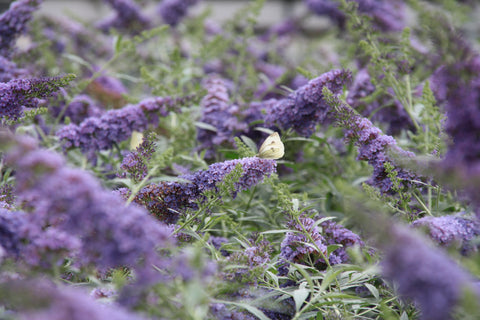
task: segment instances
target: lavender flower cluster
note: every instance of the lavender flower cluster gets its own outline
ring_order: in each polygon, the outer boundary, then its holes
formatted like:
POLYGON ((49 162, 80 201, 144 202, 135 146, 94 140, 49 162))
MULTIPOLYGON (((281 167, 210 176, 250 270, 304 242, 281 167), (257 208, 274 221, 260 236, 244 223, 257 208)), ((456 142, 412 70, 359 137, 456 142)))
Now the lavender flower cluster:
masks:
POLYGON ((315 128, 317 124, 327 121, 331 109, 328 104, 324 101, 322 91, 323 87, 326 87, 335 94, 340 93, 343 88, 351 79, 351 72, 344 70, 332 70, 312 80, 292 93, 286 98, 279 101, 266 111, 265 121, 266 125, 271 127, 278 126, 283 130, 292 129, 302 136, 309 137, 315 132, 315 128))
POLYGON ((151 27, 151 23, 150 19, 143 15, 138 5, 132 0, 103 0, 107 3, 115 10, 115 14, 111 17, 99 22, 97 26, 100 29, 106 32, 111 28, 126 32, 132 32, 135 34, 151 27))
POLYGON ((74 97, 66 107, 64 114, 65 117, 69 117, 72 123, 79 124, 87 118, 96 117, 96 118, 100 117, 102 113, 103 113, 101 109, 92 98, 88 95, 84 94, 81 94, 74 97))
POLYGON ((459 301, 468 289, 479 297, 480 291, 472 276, 458 265, 442 251, 426 242, 424 238, 401 226, 393 226, 389 232, 390 241, 384 244, 386 254, 382 262, 382 274, 397 285, 399 293, 414 300, 421 311, 421 319, 427 320, 442 319, 451 319, 459 301))
POLYGON ((460 216, 448 216, 434 217, 428 216, 417 220, 412 223, 412 226, 416 228, 425 228, 428 232, 428 234, 433 241, 445 247, 454 246, 458 246, 462 254, 467 255, 472 253, 472 251, 478 251, 478 249, 473 242, 474 239, 480 235, 480 222, 477 220, 468 219, 460 216))
POLYGON ((311 261, 316 265, 324 265, 326 261, 322 258, 327 256, 327 247, 325 239, 321 233, 321 229, 315 224, 315 220, 307 217, 299 217, 300 224, 294 219, 290 220, 287 224, 291 231, 287 232, 281 244, 281 252, 280 257, 286 261, 298 263, 304 263, 311 261))
POLYGON ((281 257, 286 261, 305 264, 311 261, 318 268, 323 269, 326 265, 324 257, 328 258, 330 264, 332 265, 349 262, 349 257, 346 248, 354 246, 364 246, 364 243, 359 236, 348 229, 330 220, 324 221, 319 224, 313 219, 302 215, 299 219, 301 225, 294 219, 288 221, 287 226, 292 230, 287 233, 281 245, 281 257), (327 245, 341 245, 341 247, 333 251, 327 256, 327 245), (318 250, 321 250, 321 255, 318 250))
POLYGON ((330 220, 328 220, 323 222, 319 225, 322 229, 321 233, 324 237, 327 245, 333 245, 338 244, 343 245, 331 253, 329 257, 329 261, 332 265, 342 263, 347 263, 350 259, 346 250, 346 248, 350 247, 355 246, 363 247, 365 245, 359 236, 350 230, 335 222, 330 220))
MULTIPOLYGON (((368 15, 373 21, 373 25, 378 29, 385 31, 401 31, 405 26, 406 15, 404 2, 396 0, 391 1, 383 0, 379 1, 369 0, 350 0, 347 2, 355 2, 360 13, 368 15)), ((346 22, 347 18, 342 10, 340 10, 338 2, 330 0, 304 0, 309 9, 319 15, 326 16, 335 22, 338 26, 343 28, 346 22)))
MULTIPOLYGON (((411 158, 415 157, 415 153, 404 150, 398 146, 396 141, 392 136, 384 135, 381 130, 373 125, 371 121, 354 113, 350 107, 341 103, 334 97, 335 103, 337 107, 336 116, 340 125, 346 129, 345 136, 346 141, 354 141, 359 148, 357 159, 367 161, 373 168, 373 173, 370 182, 373 186, 379 188, 382 193, 395 193, 394 185, 385 166, 387 162, 393 165, 396 163, 396 158, 411 158)), ((414 173, 400 167, 394 167, 393 171, 400 184, 397 188, 402 189, 408 188, 417 177, 414 173)))
POLYGON ((94 320, 108 319, 117 320, 140 320, 145 318, 132 312, 117 304, 109 305, 96 301, 85 292, 78 288, 74 288, 63 285, 56 285, 46 280, 16 280, 1 284, 0 288, 4 293, 0 294, 2 301, 12 301, 16 306, 18 319, 43 320, 43 319, 60 320, 64 319, 79 320, 89 319, 94 320), (24 298, 15 300, 12 296, 24 298), (5 295, 4 292, 9 292, 10 296, 5 295))
POLYGON ((85 153, 91 155, 96 151, 109 149, 116 143, 126 140, 131 136, 133 130, 141 131, 146 130, 149 124, 156 125, 159 120, 159 116, 167 116, 170 110, 174 110, 187 101, 189 97, 180 98, 160 97, 155 98, 148 98, 135 105, 130 105, 118 110, 111 110, 107 112, 100 117, 90 117, 78 124, 69 124, 59 129, 56 134, 62 141, 65 149, 74 148, 79 148, 85 153))
POLYGON ((119 197, 103 189, 98 182, 87 172, 67 167, 62 157, 56 153, 38 148, 31 139, 20 139, 8 153, 6 159, 8 164, 13 165, 17 168, 17 183, 16 187, 17 201, 27 212, 23 214, 11 213, 4 210, 2 214, 3 229, 9 234, 8 248, 13 252, 20 251, 19 255, 27 264, 46 268, 58 265, 68 256, 80 265, 95 265, 101 270, 122 266, 136 267, 141 259, 147 265, 157 259, 155 248, 159 246, 165 247, 171 230, 153 219, 142 209, 134 206, 126 207, 119 197))
POLYGON ((173 27, 175 27, 186 15, 189 8, 199 2, 199 0, 162 0, 157 9, 158 13, 162 17, 163 21, 173 27))
MULTIPOLYGON (((242 167, 242 174, 239 181, 235 183, 234 197, 237 192, 246 190, 259 183, 266 177, 270 176, 276 169, 276 163, 274 160, 253 157, 221 162, 210 165, 208 169, 180 176, 180 178, 190 181, 188 183, 172 182, 165 182, 157 184, 151 184, 143 188, 139 193, 135 195, 135 202, 144 206, 155 216, 160 220, 169 224, 174 223, 178 220, 180 211, 181 212, 186 208, 197 208, 196 202, 202 199, 204 191, 211 190, 218 190, 218 186, 223 180, 225 176, 231 172, 239 165, 242 167)), ((122 188, 119 192, 125 197, 129 196, 129 191, 122 188)))
POLYGON ((242 132, 247 129, 247 125, 239 121, 238 116, 240 112, 239 107, 229 102, 228 90, 223 80, 217 77, 210 77, 204 84, 207 90, 207 94, 201 101, 202 114, 199 120, 201 122, 213 126, 215 130, 199 128, 197 131, 197 140, 201 143, 198 147, 199 150, 206 150, 205 158, 212 158, 214 154, 214 147, 226 143, 233 144, 233 138, 235 133, 242 132))
POLYGON ((66 86, 73 78, 73 76, 66 76, 64 77, 38 78, 39 79, 18 79, 12 80, 6 83, 0 83, 0 118, 18 119, 22 116, 25 108, 35 108, 39 106, 39 98, 47 98, 60 88, 66 86))
POLYGON ((13 52, 12 48, 18 36, 26 31, 28 22, 32 19, 32 14, 38 7, 42 0, 20 0, 12 3, 9 10, 5 11, 0 17, 0 56, 6 58, 10 58, 13 52))

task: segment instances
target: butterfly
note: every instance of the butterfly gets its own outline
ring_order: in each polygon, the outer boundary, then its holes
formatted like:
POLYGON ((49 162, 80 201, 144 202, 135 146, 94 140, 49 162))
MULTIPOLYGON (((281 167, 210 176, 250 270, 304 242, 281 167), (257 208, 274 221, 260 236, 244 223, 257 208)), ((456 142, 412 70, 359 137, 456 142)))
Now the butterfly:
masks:
POLYGON ((276 131, 269 136, 266 139, 261 146, 257 155, 258 157, 266 159, 278 159, 284 156, 284 145, 281 140, 279 135, 276 131))

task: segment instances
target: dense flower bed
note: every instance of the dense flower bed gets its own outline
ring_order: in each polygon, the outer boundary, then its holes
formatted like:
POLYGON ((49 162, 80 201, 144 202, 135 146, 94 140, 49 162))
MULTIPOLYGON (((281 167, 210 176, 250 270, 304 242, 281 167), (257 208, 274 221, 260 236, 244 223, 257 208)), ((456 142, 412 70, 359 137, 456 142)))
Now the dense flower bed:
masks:
POLYGON ((0 16, 0 319, 419 319, 480 319, 479 243, 480 237, 480 151, 480 57, 471 31, 480 26, 473 12, 480 9, 475 1, 325 0, 285 1, 299 10, 287 10, 276 25, 266 26, 261 19, 271 4, 267 0, 248 1, 234 15, 219 22, 212 19, 210 8, 215 2, 168 0, 103 0, 111 14, 93 23, 40 13, 43 0, 16 0, 0 16))

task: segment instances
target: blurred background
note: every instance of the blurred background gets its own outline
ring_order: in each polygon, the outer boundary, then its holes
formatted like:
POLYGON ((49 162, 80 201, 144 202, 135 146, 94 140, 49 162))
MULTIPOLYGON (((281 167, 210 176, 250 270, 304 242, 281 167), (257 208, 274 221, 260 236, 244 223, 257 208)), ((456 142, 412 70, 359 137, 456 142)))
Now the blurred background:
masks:
MULTIPOLYGON (((41 9, 42 12, 47 12, 50 14, 59 14, 82 18, 82 20, 94 20, 100 17, 104 17, 107 13, 111 11, 101 0, 44 0, 41 9)), ((282 20, 287 14, 291 14, 292 10, 297 11, 301 11, 304 6, 302 6, 302 1, 288 0, 269 0, 262 13, 262 20, 267 24, 282 20)), ((212 9, 214 19, 221 21, 229 18, 241 7, 250 1, 248 0, 210 0, 206 1, 202 1, 191 10, 203 11, 207 6, 212 9)), ((13 1, 11 0, 0 0, 0 12, 5 11, 13 1)), ((153 3, 157 4, 162 1, 143 1, 145 3, 153 3)), ((140 0, 136 3, 143 3, 140 0)), ((148 9, 148 4, 144 7, 148 9)))

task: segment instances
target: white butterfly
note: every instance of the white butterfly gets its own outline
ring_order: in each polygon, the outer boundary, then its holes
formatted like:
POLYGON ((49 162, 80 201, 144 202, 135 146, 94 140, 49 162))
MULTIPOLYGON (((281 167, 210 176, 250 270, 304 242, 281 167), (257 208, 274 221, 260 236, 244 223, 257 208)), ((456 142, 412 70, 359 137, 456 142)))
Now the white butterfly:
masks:
POLYGON ((261 146, 257 155, 258 157, 266 159, 278 159, 284 156, 284 145, 281 140, 279 135, 276 131, 266 138, 266 139, 261 146))

